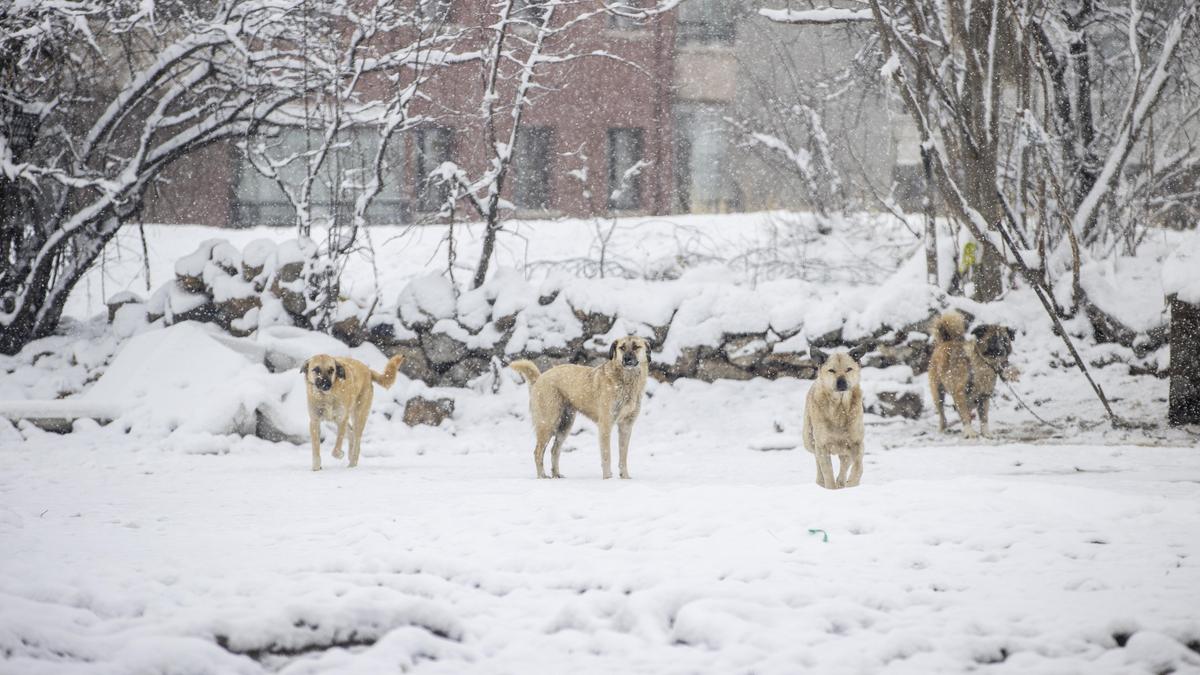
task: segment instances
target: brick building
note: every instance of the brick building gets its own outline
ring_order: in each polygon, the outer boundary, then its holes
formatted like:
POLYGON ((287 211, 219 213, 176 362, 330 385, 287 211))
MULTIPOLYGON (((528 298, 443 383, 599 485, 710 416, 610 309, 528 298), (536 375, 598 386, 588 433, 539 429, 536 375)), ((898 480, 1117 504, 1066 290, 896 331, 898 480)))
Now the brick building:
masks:
MULTIPOLYGON (((516 148, 516 159, 503 196, 516 206, 515 217, 542 217, 713 212, 804 207, 804 196, 791 188, 794 180, 739 142, 728 120, 761 114, 762 82, 771 82, 780 63, 762 48, 767 38, 802 62, 849 49, 837 34, 774 25, 756 16, 751 5, 729 0, 690 0, 659 20, 642 24, 607 15, 596 16, 572 35, 579 51, 604 49, 619 58, 586 58, 559 66, 546 81, 552 87, 526 109, 516 148), (649 165, 625 186, 620 179, 632 165, 644 161, 649 165)), ((383 189, 369 213, 371 222, 395 224, 431 222, 442 203, 442 186, 429 184, 428 173, 448 159, 478 175, 488 156, 477 116, 480 67, 470 63, 450 67, 423 90, 440 109, 467 113, 436 115, 436 121, 393 140, 383 189)), ((275 182, 260 175, 234 147, 212 147, 176 166, 148 200, 146 221, 235 227, 265 224, 292 225, 295 213, 275 182)), ((873 157, 885 185, 896 158, 890 123, 881 123, 884 105, 856 112, 872 117, 847 141, 873 157)), ((450 21, 461 24, 479 23, 477 0, 452 3, 450 21)), ((338 161, 353 163, 367 155, 351 137, 338 161)), ((338 198, 316 194, 317 210, 338 208, 338 198)), ((277 140, 281 147, 305 142, 294 135, 277 140)))

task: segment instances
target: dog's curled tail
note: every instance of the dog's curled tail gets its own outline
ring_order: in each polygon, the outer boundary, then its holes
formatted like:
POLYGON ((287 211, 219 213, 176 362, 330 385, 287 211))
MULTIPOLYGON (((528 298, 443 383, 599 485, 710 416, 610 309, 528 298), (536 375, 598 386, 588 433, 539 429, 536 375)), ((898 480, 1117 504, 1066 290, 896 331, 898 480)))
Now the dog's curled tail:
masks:
POLYGON ((934 342, 940 342, 963 341, 966 330, 966 318, 960 313, 950 309, 932 320, 930 330, 933 336, 934 342))
POLYGON ((371 371, 371 379, 386 389, 391 387, 394 383, 396 379, 398 369, 406 359, 403 355, 397 354, 389 360, 382 374, 371 371))
POLYGON ((531 385, 540 377, 540 371, 536 365, 532 361, 526 360, 520 360, 510 363, 509 367, 524 377, 527 383, 531 385))

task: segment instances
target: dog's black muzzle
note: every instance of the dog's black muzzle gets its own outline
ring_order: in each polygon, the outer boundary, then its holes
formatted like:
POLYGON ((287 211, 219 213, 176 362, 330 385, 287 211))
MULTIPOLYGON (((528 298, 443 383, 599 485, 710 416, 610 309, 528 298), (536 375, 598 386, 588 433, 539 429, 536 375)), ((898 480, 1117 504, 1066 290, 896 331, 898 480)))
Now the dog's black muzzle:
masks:
POLYGON ((988 341, 985 345, 982 353, 985 357, 995 359, 1005 359, 1009 354, 1008 348, 999 341, 994 339, 988 341))
POLYGON ((639 363, 636 356, 624 356, 623 359, 623 365, 626 367, 635 367, 639 365, 639 363))
POLYGON ((332 387, 332 380, 325 378, 315 378, 314 384, 316 388, 322 391, 329 391, 332 387))
POLYGON ((845 378, 838 378, 836 381, 836 390, 840 392, 844 392, 848 390, 848 384, 845 378))

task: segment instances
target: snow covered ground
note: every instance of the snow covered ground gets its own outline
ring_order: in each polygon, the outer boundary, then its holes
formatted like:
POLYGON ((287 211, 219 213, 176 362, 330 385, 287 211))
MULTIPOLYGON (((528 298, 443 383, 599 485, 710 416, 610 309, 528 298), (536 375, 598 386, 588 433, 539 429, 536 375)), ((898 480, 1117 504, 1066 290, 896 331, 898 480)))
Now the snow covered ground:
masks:
MULTIPOLYGON (((806 381, 653 384, 631 451, 632 481, 601 481, 593 426, 583 422, 564 456, 564 481, 534 479, 524 386, 506 379, 498 395, 459 391, 453 423, 413 429, 377 414, 368 429, 361 466, 352 471, 326 454, 324 472, 310 472, 307 447, 248 438, 209 436, 138 437, 110 425, 60 437, 25 425, 0 436, 0 673, 293 673, 468 672, 841 673, 883 672, 1158 673, 1200 672, 1200 456, 1187 435, 1150 439, 1136 432, 1073 431, 1051 443, 1014 441, 1032 430, 1027 414, 1001 398, 993 425, 1001 438, 976 444, 933 435, 931 421, 899 422, 870 418, 864 485, 831 492, 815 486, 812 457, 795 448, 806 381)), ((1166 385, 1157 380, 1139 395, 1164 395, 1166 385)))
MULTIPOLYGON (((864 485, 835 492, 816 487, 812 457, 798 448, 805 380, 651 383, 630 452, 633 481, 601 481, 595 427, 581 419, 563 457, 564 480, 538 481, 534 477, 526 389, 514 375, 467 389, 435 389, 404 379, 377 396, 358 469, 324 455, 325 471, 310 472, 308 446, 209 433, 209 420, 273 391, 295 409, 300 378, 222 352, 220 364, 172 366, 154 333, 122 343, 100 321, 74 324, 74 334, 47 338, 17 357, 0 357, 0 399, 54 398, 65 393, 144 389, 158 370, 179 392, 134 391, 146 412, 103 427, 81 420, 67 436, 0 421, 0 674, 77 673, 750 673, 1200 673, 1200 458, 1195 431, 1164 428, 1167 381, 1130 375, 1128 349, 1081 344, 1096 376, 1132 429, 1109 430, 1085 382, 1071 370, 1032 299, 1016 292, 990 314, 1018 327, 1016 391, 1053 426, 1041 425, 1002 388, 992 408, 993 439, 974 442, 937 434, 931 414, 914 421, 869 417, 864 485), (405 400, 417 394, 452 397, 456 413, 440 427, 408 427, 399 420, 405 400), (95 381, 130 344, 145 352, 145 371, 100 388, 95 381), (150 424, 155 402, 171 413, 150 424)), ((758 216, 739 216, 724 223, 650 223, 613 239, 616 257, 650 278, 688 255, 691 266, 734 249, 755 264, 730 272, 730 283, 753 283, 779 228, 758 216), (639 241, 673 242, 675 255, 661 256, 639 241)), ((902 231, 876 240, 836 235, 824 244, 828 266, 812 272, 841 288, 871 280, 866 268, 895 269, 912 248, 902 231)), ((589 223, 578 221, 529 240, 531 253, 519 260, 511 237, 500 261, 551 274, 594 255, 589 223)), ((388 299, 435 260, 438 236, 429 229, 390 239, 378 282, 388 299)), ((142 282, 140 259, 113 258, 72 298, 71 315, 82 318, 101 310, 103 297, 142 282)), ((203 228, 148 228, 153 285, 166 281, 175 260, 215 233, 203 228)), ((1132 262, 1117 270, 1088 270, 1088 284, 1123 275, 1138 280, 1137 293, 1113 301, 1155 317, 1160 278, 1132 262)), ((200 328, 181 325, 167 330, 194 355, 213 348, 200 328)), ((240 246, 273 231, 220 232, 240 246)), ((369 265, 353 266, 354 283, 375 288, 369 265)), ((886 375, 867 368, 866 387, 886 375)), ((792 238, 780 251, 810 245, 792 238)), ((141 250, 135 238, 117 250, 141 250)), ((1147 362, 1165 365, 1162 349, 1147 362)))

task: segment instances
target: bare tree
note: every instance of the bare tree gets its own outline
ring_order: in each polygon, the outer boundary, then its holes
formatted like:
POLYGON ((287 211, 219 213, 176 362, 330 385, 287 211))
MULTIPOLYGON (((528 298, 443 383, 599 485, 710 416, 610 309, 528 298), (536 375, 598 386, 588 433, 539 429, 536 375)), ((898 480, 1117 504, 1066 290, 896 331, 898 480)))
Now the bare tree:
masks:
POLYGON ((480 18, 482 37, 479 63, 482 85, 478 93, 478 109, 475 113, 487 153, 487 162, 480 174, 472 176, 466 168, 455 165, 436 167, 437 179, 458 185, 448 193, 455 199, 463 199, 484 224, 482 247, 472 280, 472 288, 479 287, 485 280, 505 215, 513 209, 502 197, 514 160, 514 153, 525 113, 540 98, 568 85, 562 78, 565 65, 579 60, 600 58, 622 60, 618 55, 601 48, 590 49, 578 45, 596 19, 612 14, 634 20, 646 21, 675 7, 681 0, 662 0, 647 7, 638 2, 595 3, 578 0, 489 0, 486 11, 480 18))
MULTIPOLYGON (((1163 1, 1145 9, 1135 0, 1105 3, 1094 0, 987 0, 967 4, 922 0, 862 0, 849 7, 799 10, 762 9, 760 13, 775 21, 794 24, 854 23, 871 26, 882 68, 917 128, 946 208, 968 228, 983 250, 976 281, 976 299, 993 300, 1001 294, 1004 265, 1020 275, 1036 292, 1082 371, 1088 373, 1058 319, 1063 312, 1049 291, 1061 260, 1070 260, 1077 303, 1082 300, 1078 276, 1082 247, 1100 245, 1123 224, 1104 211, 1113 201, 1134 149, 1141 145, 1152 165, 1194 166, 1195 148, 1176 132, 1174 148, 1156 147, 1150 134, 1157 111, 1168 108, 1196 110, 1194 88, 1170 86, 1171 75, 1187 73, 1186 55, 1196 40, 1196 2, 1163 1), (1095 115, 1096 105, 1116 113, 1095 115)), ((1169 126, 1176 129, 1195 117, 1187 113, 1169 126)), ((1108 410, 1103 393, 1091 383, 1108 410)))
MULTIPOLYGON (((0 352, 13 353, 28 341, 54 331, 70 291, 122 225, 136 218, 152 185, 175 162, 213 144, 251 137, 272 126, 286 107, 326 92, 354 91, 363 78, 409 67, 426 52, 407 48, 423 35, 399 24, 401 2, 361 3, 364 14, 355 14, 356 3, 313 3, 306 0, 218 0, 202 3, 185 0, 66 0, 0 4, 0 273, 0 352), (306 47, 303 35, 322 14, 344 59, 329 69, 306 47)), ((380 121, 389 134, 402 125, 396 105, 385 105, 380 121)), ((413 94, 401 87, 396 95, 401 100, 413 94)), ((360 202, 360 216, 370 202, 368 196, 360 202)))

